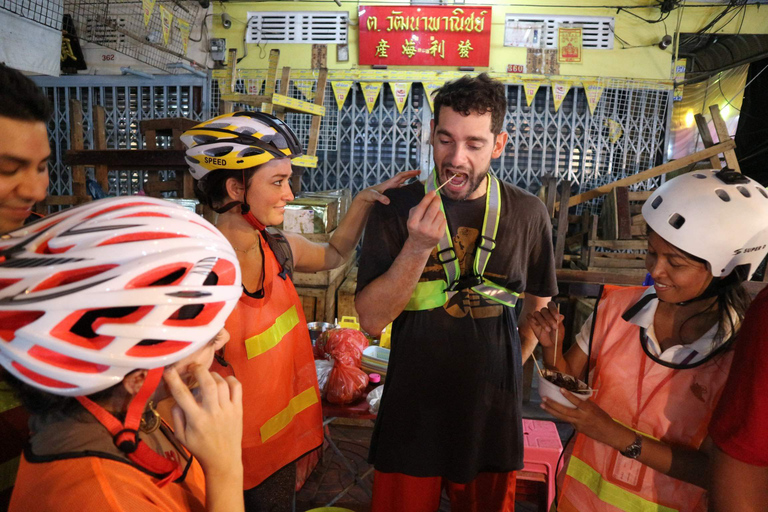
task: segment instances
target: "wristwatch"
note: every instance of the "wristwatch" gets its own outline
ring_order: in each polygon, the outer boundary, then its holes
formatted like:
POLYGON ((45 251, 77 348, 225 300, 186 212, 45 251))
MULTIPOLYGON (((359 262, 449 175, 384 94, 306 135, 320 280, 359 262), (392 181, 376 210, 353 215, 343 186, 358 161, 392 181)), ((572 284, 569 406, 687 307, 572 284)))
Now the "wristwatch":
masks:
POLYGON ((639 433, 635 435, 635 440, 623 450, 620 451, 620 454, 625 457, 632 459, 636 459, 640 456, 642 448, 642 437, 639 433))

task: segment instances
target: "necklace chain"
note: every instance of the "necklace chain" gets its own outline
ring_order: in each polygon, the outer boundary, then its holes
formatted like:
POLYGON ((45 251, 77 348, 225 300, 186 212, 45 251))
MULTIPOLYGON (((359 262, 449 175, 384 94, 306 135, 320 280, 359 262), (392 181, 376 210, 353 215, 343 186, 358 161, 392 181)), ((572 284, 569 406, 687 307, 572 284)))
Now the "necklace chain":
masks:
POLYGON ((247 253, 255 249, 255 248, 259 248, 260 244, 259 243, 259 239, 258 235, 254 233, 255 241, 256 243, 249 248, 245 250, 237 248, 230 242, 230 243, 232 247, 236 252, 247 253))

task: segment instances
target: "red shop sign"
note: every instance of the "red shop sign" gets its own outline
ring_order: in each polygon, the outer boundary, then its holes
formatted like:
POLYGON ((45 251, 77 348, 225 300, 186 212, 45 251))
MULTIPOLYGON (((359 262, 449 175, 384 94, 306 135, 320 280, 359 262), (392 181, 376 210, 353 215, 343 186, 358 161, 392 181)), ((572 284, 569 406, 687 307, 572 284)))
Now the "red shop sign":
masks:
POLYGON ((464 66, 485 67, 489 65, 491 14, 491 6, 359 6, 359 63, 363 65, 451 66, 464 66))

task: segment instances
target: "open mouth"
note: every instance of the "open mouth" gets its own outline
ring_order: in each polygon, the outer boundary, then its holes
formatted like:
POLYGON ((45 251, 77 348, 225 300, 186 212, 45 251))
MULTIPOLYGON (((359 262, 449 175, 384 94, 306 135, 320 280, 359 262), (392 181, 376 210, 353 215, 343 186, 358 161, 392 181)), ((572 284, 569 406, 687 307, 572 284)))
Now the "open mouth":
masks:
POLYGON ((460 189, 468 183, 469 179, 468 174, 461 172, 457 171, 447 170, 445 177, 447 181, 445 184, 446 188, 456 189, 460 189))

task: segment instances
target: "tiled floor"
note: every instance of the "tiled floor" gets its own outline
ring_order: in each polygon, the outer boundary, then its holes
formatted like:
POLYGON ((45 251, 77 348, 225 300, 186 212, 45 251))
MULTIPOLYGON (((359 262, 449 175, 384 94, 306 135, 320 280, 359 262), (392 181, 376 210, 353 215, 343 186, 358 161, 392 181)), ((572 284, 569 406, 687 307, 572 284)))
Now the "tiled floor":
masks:
MULTIPOLYGON (((355 482, 353 476, 344 466, 339 456, 326 446, 323 457, 315 470, 297 496, 296 512, 304 512, 310 509, 327 505, 343 490, 347 490, 345 494, 334 502, 333 506, 346 508, 355 512, 368 512, 370 508, 370 496, 363 487, 371 490, 373 471, 366 461, 371 432, 373 423, 369 421, 348 425, 334 423, 330 425, 330 435, 357 474, 362 476, 362 486, 355 482)), ((538 395, 534 389, 532 400, 523 406, 523 414, 526 418, 554 420, 540 409, 538 395)), ((516 505, 516 512, 536 512, 539 508, 533 503, 519 501, 516 505)), ((557 424, 563 444, 573 430, 568 424, 557 424)), ((439 512, 450 512, 450 504, 444 495, 439 512)))

